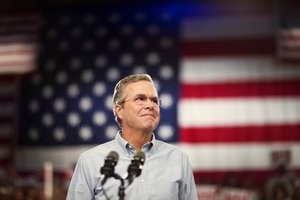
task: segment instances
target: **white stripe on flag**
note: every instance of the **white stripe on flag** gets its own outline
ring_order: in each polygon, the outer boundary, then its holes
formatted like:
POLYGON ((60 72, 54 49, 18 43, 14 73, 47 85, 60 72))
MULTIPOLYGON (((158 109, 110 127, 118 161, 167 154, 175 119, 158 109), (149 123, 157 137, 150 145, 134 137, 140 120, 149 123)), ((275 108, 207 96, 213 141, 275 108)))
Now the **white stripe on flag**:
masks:
POLYGON ((243 80, 242 81, 269 80, 288 79, 300 77, 300 68, 293 66, 276 66, 274 58, 261 56, 262 57, 233 57, 209 58, 191 58, 183 60, 180 75, 180 79, 182 83, 201 83, 212 82, 216 83, 225 81, 228 82, 243 80))
MULTIPOLYGON (((210 171, 215 170, 253 170, 257 169, 258 170, 269 169, 272 164, 271 157, 271 152, 280 149, 289 149, 291 152, 291 161, 290 166, 293 168, 300 168, 300 147, 299 143, 279 143, 265 144, 257 143, 244 145, 246 144, 199 144, 201 145, 179 143, 181 144, 175 144, 180 147, 189 157, 192 166, 194 170, 210 171)), ((88 145, 73 148, 67 147, 55 147, 49 148, 45 147, 31 148, 19 148, 17 155, 18 166, 25 170, 37 170, 42 168, 45 161, 48 161, 53 163, 57 170, 65 170, 70 168, 72 163, 75 163, 78 159, 81 153, 93 147, 88 145), (34 154, 35 162, 32 162, 32 157, 34 154)))
POLYGON ((272 166, 271 156, 271 152, 275 150, 284 149, 289 149, 291 152, 291 159, 290 168, 300 168, 300 147, 299 143, 290 143, 282 144, 284 143, 263 144, 259 143, 253 144, 217 144, 199 144, 201 145, 183 144, 178 145, 181 147, 183 151, 187 153, 190 159, 192 166, 194 170, 206 170, 211 171, 216 170, 241 170, 270 169, 270 166, 272 166))
POLYGON ((188 99, 179 101, 178 111, 179 127, 184 127, 218 126, 228 126, 251 125, 258 125, 280 123, 278 124, 287 123, 299 123, 300 119, 300 98, 294 98, 289 98, 241 98, 219 99, 188 99))

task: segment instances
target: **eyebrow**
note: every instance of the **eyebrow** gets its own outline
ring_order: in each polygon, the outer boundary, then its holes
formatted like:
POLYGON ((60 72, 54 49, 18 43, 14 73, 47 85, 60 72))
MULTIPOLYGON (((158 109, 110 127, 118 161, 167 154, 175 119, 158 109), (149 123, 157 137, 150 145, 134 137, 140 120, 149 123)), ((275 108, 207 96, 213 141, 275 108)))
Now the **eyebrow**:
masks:
POLYGON ((158 98, 158 96, 149 96, 145 94, 138 94, 134 95, 134 97, 143 96, 145 96, 151 98, 158 98))

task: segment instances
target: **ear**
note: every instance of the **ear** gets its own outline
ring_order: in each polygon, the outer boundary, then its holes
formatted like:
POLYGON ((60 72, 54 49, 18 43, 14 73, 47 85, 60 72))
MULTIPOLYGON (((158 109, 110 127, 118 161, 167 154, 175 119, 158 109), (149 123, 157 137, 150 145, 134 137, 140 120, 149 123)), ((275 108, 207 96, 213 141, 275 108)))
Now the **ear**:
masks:
POLYGON ((117 104, 115 107, 115 112, 118 118, 122 119, 123 113, 123 109, 121 105, 117 104))

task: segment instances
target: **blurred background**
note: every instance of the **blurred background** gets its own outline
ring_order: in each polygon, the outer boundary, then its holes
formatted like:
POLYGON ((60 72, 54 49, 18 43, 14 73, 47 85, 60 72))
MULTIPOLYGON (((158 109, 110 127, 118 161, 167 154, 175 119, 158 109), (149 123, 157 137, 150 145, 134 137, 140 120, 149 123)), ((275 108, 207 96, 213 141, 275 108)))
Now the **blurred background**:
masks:
POLYGON ((178 1, 60 0, 26 0, 1 0, 0 9, 0 199, 64 199, 75 164, 80 154, 91 147, 113 139, 118 129, 113 117, 111 100, 114 86, 120 78, 133 73, 148 73, 153 77, 162 101, 160 123, 155 132, 157 138, 176 145, 188 154, 192 165, 200 199, 300 199, 299 184, 300 160, 300 3, 292 0, 199 1, 178 1))

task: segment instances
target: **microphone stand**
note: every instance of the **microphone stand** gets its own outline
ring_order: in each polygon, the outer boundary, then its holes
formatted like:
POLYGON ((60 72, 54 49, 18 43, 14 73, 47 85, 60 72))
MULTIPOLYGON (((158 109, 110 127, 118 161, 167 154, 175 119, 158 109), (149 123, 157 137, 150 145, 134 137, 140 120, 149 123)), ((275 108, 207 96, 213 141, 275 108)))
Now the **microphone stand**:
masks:
POLYGON ((118 191, 119 200, 125 200, 125 187, 124 180, 120 175, 116 174, 115 174, 112 176, 116 179, 120 180, 121 184, 119 187, 119 193, 118 191))

